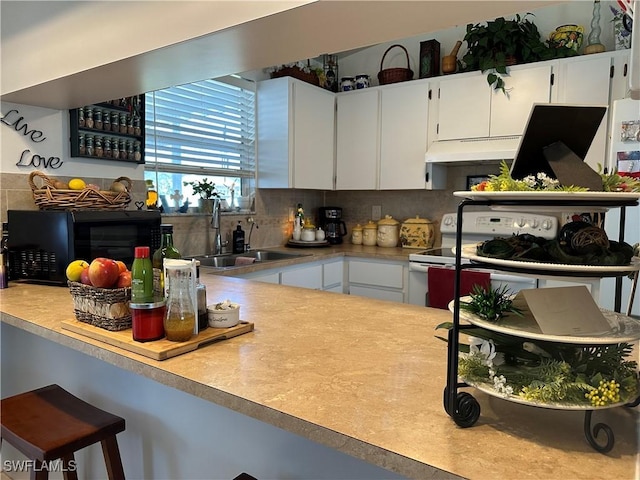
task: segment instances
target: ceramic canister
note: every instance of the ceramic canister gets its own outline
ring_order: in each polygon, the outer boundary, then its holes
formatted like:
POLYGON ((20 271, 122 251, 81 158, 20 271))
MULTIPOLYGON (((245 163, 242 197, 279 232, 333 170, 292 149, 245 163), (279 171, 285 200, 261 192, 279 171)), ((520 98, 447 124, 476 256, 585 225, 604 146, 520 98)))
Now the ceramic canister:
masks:
POLYGON ((369 246, 375 246, 377 241, 377 225, 374 221, 369 221, 363 228, 362 244, 369 246))
POLYGON ((368 88, 370 85, 369 75, 361 74, 360 75, 356 75, 355 80, 355 88, 358 89, 368 88))
POLYGON ((430 220, 422 218, 421 219, 417 214, 416 217, 408 219, 402 223, 400 230, 400 240, 403 248, 417 248, 424 249, 433 247, 435 236, 435 229, 433 224, 430 220))
POLYGON ((347 91, 351 91, 355 89, 355 79, 352 77, 342 77, 341 79, 340 86, 340 90, 344 92, 347 91))
POLYGON ((361 245, 363 241, 363 227, 359 224, 357 224, 352 230, 352 244, 359 245, 361 245))
POLYGON ((380 220, 378 223, 377 236, 377 245, 381 247, 397 247, 399 238, 399 222, 389 215, 385 215, 385 218, 380 220))

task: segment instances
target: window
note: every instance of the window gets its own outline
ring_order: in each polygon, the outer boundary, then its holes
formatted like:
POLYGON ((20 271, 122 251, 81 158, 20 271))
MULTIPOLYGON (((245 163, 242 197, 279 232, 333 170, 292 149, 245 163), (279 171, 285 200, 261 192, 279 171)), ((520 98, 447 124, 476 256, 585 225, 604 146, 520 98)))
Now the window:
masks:
POLYGON ((198 196, 193 194, 191 187, 183 183, 207 179, 214 182, 219 196, 227 201, 230 209, 238 209, 238 196, 251 196, 255 188, 255 88, 252 82, 233 77, 225 77, 224 80, 207 80, 151 92, 145 95, 146 104, 145 129, 145 181, 152 181, 157 190, 165 212, 173 212, 179 209, 193 211, 198 205, 198 196))

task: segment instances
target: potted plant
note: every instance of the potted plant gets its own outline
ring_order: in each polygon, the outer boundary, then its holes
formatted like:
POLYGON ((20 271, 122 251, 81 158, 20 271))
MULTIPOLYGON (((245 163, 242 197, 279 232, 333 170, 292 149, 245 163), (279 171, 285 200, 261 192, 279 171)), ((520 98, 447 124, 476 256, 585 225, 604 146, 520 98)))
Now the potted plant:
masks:
POLYGON ((508 20, 503 17, 499 17, 484 24, 468 24, 464 39, 467 43, 468 50, 462 59, 463 71, 481 70, 483 72, 489 71, 486 81, 496 90, 501 90, 506 93, 504 79, 500 76, 507 74, 507 66, 519 63, 528 63, 562 57, 570 56, 578 54, 573 49, 562 47, 555 48, 542 41, 537 26, 525 17, 533 14, 528 13, 523 17, 516 15, 514 19, 508 20))
POLYGON ((215 188, 215 182, 209 181, 206 177, 201 180, 189 182, 183 182, 184 186, 191 186, 194 195, 198 195, 200 197, 199 206, 201 212, 211 214, 213 211, 213 201, 219 197, 219 196, 215 188))

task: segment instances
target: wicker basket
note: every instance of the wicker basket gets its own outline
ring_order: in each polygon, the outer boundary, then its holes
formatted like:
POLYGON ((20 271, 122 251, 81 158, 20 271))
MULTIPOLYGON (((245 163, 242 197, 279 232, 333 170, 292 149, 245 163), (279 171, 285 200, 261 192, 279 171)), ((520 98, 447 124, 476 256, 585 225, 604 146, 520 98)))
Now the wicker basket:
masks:
POLYGON ((40 171, 33 171, 29 176, 28 182, 31 188, 35 204, 42 210, 120 210, 125 209, 132 199, 129 193, 133 182, 127 177, 119 177, 116 181, 124 183, 127 190, 123 192, 103 191, 87 188, 80 190, 59 189, 55 188, 50 178, 40 171), (39 177, 43 183, 39 186, 35 185, 34 177, 39 177))
POLYGON ((320 85, 319 76, 314 72, 310 72, 308 73, 296 67, 285 67, 271 74, 271 78, 276 78, 288 76, 292 77, 313 85, 318 86, 320 85))
POLYGON ((114 288, 110 289, 94 287, 77 282, 68 281, 68 285, 74 302, 74 312, 77 320, 101 328, 111 331, 118 331, 132 328, 132 317, 129 306, 131 295, 131 288, 114 288))
POLYGON ((412 70, 409 67, 409 56, 405 47, 396 43, 388 48, 383 55, 380 66, 380 70, 377 76, 380 84, 382 85, 412 80, 414 75, 412 70), (407 63, 407 68, 395 68, 383 69, 383 62, 388 52, 395 47, 399 47, 405 52, 407 63))

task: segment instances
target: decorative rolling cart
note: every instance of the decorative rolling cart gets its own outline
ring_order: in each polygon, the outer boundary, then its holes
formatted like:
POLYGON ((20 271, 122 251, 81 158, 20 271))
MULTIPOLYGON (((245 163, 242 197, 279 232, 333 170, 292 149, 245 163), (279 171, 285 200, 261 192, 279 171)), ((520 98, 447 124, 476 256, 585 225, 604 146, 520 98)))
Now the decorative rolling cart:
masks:
MULTIPOLYGON (((536 331, 489 322, 467 312, 462 313, 465 324, 461 324, 461 302, 460 293, 461 273, 464 268, 488 267, 507 271, 539 276, 586 277, 621 277, 634 273, 636 281, 640 264, 634 260, 630 266, 605 266, 571 265, 499 260, 491 258, 477 256, 475 246, 463 246, 461 236, 457 234, 455 254, 455 271, 454 299, 449 306, 453 313, 453 321, 448 333, 448 349, 447 382, 444 392, 444 409, 460 427, 472 427, 480 417, 480 404, 470 393, 458 389, 472 386, 492 396, 527 405, 553 409, 585 410, 584 433, 589 444, 596 450, 603 453, 609 452, 614 446, 614 433, 608 425, 601 423, 591 424, 592 413, 596 410, 622 406, 630 408, 640 404, 640 397, 625 398, 599 406, 586 402, 581 404, 573 403, 531 401, 510 391, 498 388, 487 379, 487 383, 471 381, 460 374, 460 333, 480 327, 493 333, 503 334, 520 339, 524 342, 550 342, 562 348, 566 344, 588 347, 616 346, 634 342, 640 338, 640 321, 616 312, 602 311, 604 317, 611 327, 610 331, 589 335, 546 335, 536 331), (471 263, 462 265, 461 258, 470 258, 471 263), (604 442, 596 440, 600 433, 604 433, 604 442)), ((478 192, 466 191, 453 194, 463 198, 457 209, 458 232, 462 224, 463 210, 468 206, 489 206, 494 209, 521 210, 541 210, 584 211, 623 208, 638 204, 639 193, 587 192, 478 192)), ((616 297, 620 298, 621 282, 617 282, 616 297)))

